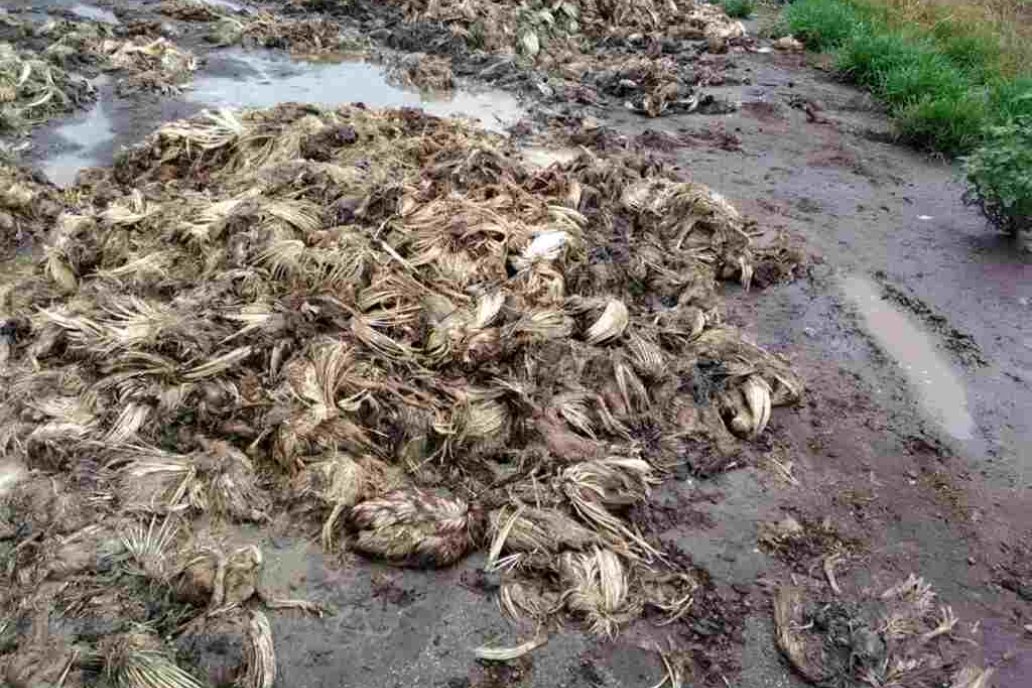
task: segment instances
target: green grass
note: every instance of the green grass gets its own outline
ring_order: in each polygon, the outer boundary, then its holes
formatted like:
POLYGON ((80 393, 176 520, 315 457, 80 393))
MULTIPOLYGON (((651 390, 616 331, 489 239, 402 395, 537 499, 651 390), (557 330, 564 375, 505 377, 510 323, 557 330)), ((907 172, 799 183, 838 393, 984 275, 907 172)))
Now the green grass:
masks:
POLYGON ((726 14, 730 17, 743 19, 749 17, 754 12, 754 4, 753 0, 722 0, 722 6, 726 14))
MULTIPOLYGON (((999 127, 1032 116, 1032 65, 1021 62, 1024 47, 1013 49, 1004 25, 973 21, 966 24, 954 16, 941 13, 939 6, 906 4, 907 0, 796 0, 785 8, 782 18, 784 29, 804 41, 809 49, 833 53, 836 69, 875 95, 887 105, 904 140, 954 157, 979 151, 991 132, 1000 132, 999 127)), ((998 174, 969 177, 978 195, 992 197, 995 189, 983 188, 986 184, 1005 185, 1006 170, 998 174)), ((1008 205, 1023 212, 1030 206, 1023 201, 1008 205)), ((1026 187, 1012 184, 1009 188, 1026 187)))
POLYGON ((973 150, 982 140, 981 131, 986 121, 985 104, 981 98, 969 96, 958 96, 947 98, 928 97, 909 103, 898 110, 896 116, 903 139, 918 145, 929 145, 947 154, 955 155, 973 150))
POLYGON ((901 136, 912 142, 953 156, 973 150, 983 138, 985 127, 1032 112, 1032 77, 1009 78, 1003 73, 1000 49, 980 33, 964 34, 955 22, 941 21, 924 30, 919 24, 898 25, 892 19, 890 6, 865 4, 858 0, 797 0, 786 8, 784 15, 786 29, 803 40, 812 49, 834 52, 836 68, 886 103, 899 125, 901 136))
POLYGON ((970 35, 954 35, 944 30, 933 30, 933 36, 938 48, 947 59, 963 71, 980 81, 984 81, 991 78, 998 68, 998 61, 991 46, 981 37, 970 35))
POLYGON ((785 16, 788 30, 798 38, 804 41, 808 48, 819 51, 833 49, 843 44, 853 32, 857 24, 862 21, 860 11, 850 3, 818 0, 798 0, 787 6, 785 16))
POLYGON ((1032 77, 1024 77, 1015 79, 997 82, 990 95, 991 110, 996 113, 995 119, 1001 122, 1009 122, 1021 117, 1032 117, 1032 77))

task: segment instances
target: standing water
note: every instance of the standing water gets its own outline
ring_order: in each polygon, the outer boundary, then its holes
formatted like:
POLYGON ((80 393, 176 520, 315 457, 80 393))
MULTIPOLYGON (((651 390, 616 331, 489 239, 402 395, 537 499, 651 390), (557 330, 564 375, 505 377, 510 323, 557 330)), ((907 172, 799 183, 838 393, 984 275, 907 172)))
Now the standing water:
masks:
POLYGON ((843 280, 842 287, 847 299, 854 304, 864 320, 866 328, 887 354, 897 361, 923 409, 951 435, 960 440, 972 439, 974 432, 974 423, 968 410, 965 388, 949 363, 939 351, 928 334, 915 325, 908 317, 883 298, 873 282, 861 276, 852 275, 843 280))
POLYGON ((117 25, 120 23, 117 17, 112 11, 92 5, 84 4, 75 4, 69 10, 76 16, 85 19, 92 20, 111 25, 117 25))
MULTIPOLYGON (((272 52, 231 49, 209 54, 207 69, 196 74, 194 80, 177 99, 166 99, 162 112, 177 112, 176 103, 194 108, 268 108, 284 102, 296 102, 330 107, 359 102, 371 107, 416 107, 438 116, 466 118, 477 122, 486 129, 501 132, 518 121, 524 111, 513 96, 503 91, 467 91, 459 89, 445 93, 424 93, 390 84, 381 66, 359 61, 327 62, 298 61, 272 52)), ((123 125, 109 117, 116 97, 110 88, 99 89, 101 98, 89 112, 50 129, 41 129, 37 135, 43 140, 61 142, 39 162, 47 177, 60 187, 72 184, 78 171, 86 167, 111 164, 113 160, 113 142, 123 125)), ((162 123, 159 116, 152 124, 156 128, 162 123)))
POLYGON ((41 164, 44 174, 56 185, 64 187, 72 184, 79 170, 102 162, 102 154, 107 143, 112 140, 116 133, 111 120, 105 111, 103 102, 96 102, 87 113, 73 117, 52 131, 50 137, 61 144, 57 152, 48 156, 41 164))
POLYGON ((388 82, 383 69, 376 65, 360 61, 320 62, 295 61, 287 57, 265 52, 251 52, 235 49, 220 53, 219 59, 226 59, 231 73, 198 75, 186 96, 189 101, 208 106, 268 108, 283 102, 300 102, 332 107, 345 103, 360 102, 372 107, 421 107, 433 115, 470 118, 477 121, 487 129, 501 131, 517 122, 522 109, 513 96, 501 91, 471 92, 460 90, 447 93, 424 93, 395 86, 388 82))

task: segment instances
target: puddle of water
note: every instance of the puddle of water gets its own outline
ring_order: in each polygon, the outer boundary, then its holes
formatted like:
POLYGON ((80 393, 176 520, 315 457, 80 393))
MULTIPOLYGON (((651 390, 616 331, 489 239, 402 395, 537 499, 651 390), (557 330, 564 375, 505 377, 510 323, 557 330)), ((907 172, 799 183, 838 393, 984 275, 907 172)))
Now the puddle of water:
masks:
POLYGON ((229 10, 233 12, 249 14, 253 11, 249 8, 230 0, 202 0, 207 4, 212 6, 229 10))
POLYGON ((965 388, 949 363, 937 349, 931 337, 917 326, 904 314, 883 298, 876 284, 863 277, 854 275, 843 279, 842 287, 845 294, 863 316, 867 329, 887 353, 899 364, 922 407, 949 433, 959 440, 971 439, 974 434, 974 423, 967 407, 965 388))
POLYGON ((229 75, 198 75, 191 90, 185 95, 189 101, 209 106, 232 107, 270 107, 279 103, 292 101, 332 107, 349 102, 361 102, 371 107, 420 107, 433 115, 471 118, 478 121, 487 129, 501 131, 517 122, 523 109, 512 96, 501 91, 475 92, 458 91, 451 94, 424 94, 399 88, 387 82, 383 70, 378 66, 362 62, 299 62, 273 55, 232 50, 224 52, 233 60, 246 66, 249 73, 229 75))
POLYGON ((422 96, 422 108, 431 114, 443 117, 468 118, 478 121, 485 129, 501 133, 519 121, 523 110, 517 100, 508 93, 501 91, 480 92, 457 91, 449 95, 422 96))
POLYGON ((579 148, 569 147, 552 148, 536 146, 531 146, 522 149, 521 152, 525 162, 532 167, 545 168, 555 163, 565 164, 576 159, 580 153, 579 148))
POLYGON ((73 14, 84 19, 92 20, 112 25, 120 24, 120 21, 112 11, 91 5, 85 4, 75 4, 69 9, 73 14))
MULTIPOLYGON (((363 62, 300 62, 275 54, 229 50, 212 54, 208 61, 217 68, 214 73, 198 74, 189 90, 185 91, 181 101, 207 107, 247 107, 266 108, 290 101, 333 107, 352 102, 362 102, 371 107, 420 107, 433 115, 474 119, 487 129, 501 132, 518 121, 524 110, 510 94, 498 91, 472 92, 458 91, 448 94, 424 94, 390 85, 381 67, 363 62)), ((111 163, 111 145, 117 133, 109 113, 111 94, 102 89, 102 99, 86 113, 71 119, 47 134, 47 142, 57 141, 54 152, 41 161, 42 170, 52 182, 62 187, 71 185, 81 168, 111 163)), ((101 86, 103 76, 94 83, 101 86)))
POLYGON ((105 112, 101 102, 96 102, 85 115, 78 116, 59 127, 52 133, 64 144, 58 153, 49 156, 41 162, 41 167, 46 177, 59 187, 70 186, 81 169, 98 164, 99 160, 95 152, 113 139, 115 132, 111 120, 105 112))
POLYGON ((275 543, 263 543, 262 548, 264 559, 261 575, 261 580, 263 591, 277 597, 289 598, 298 596, 298 590, 304 588, 304 583, 318 557, 318 550, 305 540, 285 540, 275 543))

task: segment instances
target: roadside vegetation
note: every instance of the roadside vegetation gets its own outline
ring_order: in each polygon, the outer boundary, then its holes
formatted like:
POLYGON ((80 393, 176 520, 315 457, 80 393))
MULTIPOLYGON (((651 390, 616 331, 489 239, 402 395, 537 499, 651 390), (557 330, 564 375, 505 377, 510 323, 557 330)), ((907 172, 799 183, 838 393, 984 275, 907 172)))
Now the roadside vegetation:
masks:
POLYGON ((755 3, 751 0, 722 0, 722 6, 725 12, 729 17, 742 19, 747 18, 752 15, 755 8, 755 3))
POLYGON ((1030 229, 1032 200, 1032 177, 1019 163, 1029 157, 1028 146, 1032 136, 1032 29, 1024 15, 1030 11, 1021 0, 982 0, 976 3, 954 4, 948 0, 798 0, 785 8, 783 29, 804 41, 809 49, 832 53, 836 68, 888 105, 904 140, 952 156, 965 156, 965 169, 971 188, 969 199, 981 206, 990 220, 1004 230, 1023 233, 1030 229))

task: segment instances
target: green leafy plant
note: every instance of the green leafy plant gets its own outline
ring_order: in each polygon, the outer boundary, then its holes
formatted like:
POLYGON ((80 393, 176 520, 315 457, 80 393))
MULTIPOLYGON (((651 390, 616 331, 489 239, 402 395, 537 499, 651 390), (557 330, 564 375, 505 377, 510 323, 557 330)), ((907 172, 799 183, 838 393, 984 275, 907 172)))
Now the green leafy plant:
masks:
POLYGON ((517 13, 518 51, 526 57, 534 58, 551 37, 575 34, 579 29, 579 6, 569 2, 559 2, 551 6, 541 2, 534 1, 522 6, 517 13))
POLYGON ((729 17, 736 18, 747 18, 754 12, 754 4, 753 0, 722 0, 722 6, 725 12, 729 17))
POLYGON ((1027 236, 1032 230, 1032 117, 1020 117, 1004 125, 988 127, 984 143, 965 160, 964 169, 971 188, 967 195, 968 201, 979 206, 992 223, 1004 231, 1027 236))

